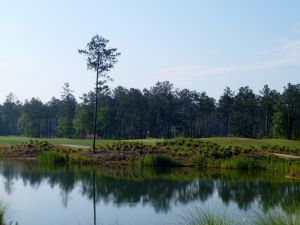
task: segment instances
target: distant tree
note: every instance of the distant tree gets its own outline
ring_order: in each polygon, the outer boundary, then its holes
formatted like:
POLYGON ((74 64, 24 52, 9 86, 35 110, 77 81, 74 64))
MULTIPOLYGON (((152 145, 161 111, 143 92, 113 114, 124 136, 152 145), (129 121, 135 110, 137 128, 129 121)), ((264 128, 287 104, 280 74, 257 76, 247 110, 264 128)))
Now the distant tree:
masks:
POLYGON ((275 137, 286 137, 289 139, 296 139, 300 137, 300 84, 294 85, 289 83, 285 88, 276 107, 276 112, 274 116, 273 125, 275 129, 274 129, 273 133, 275 137))
POLYGON ((34 98, 33 97, 30 101, 26 100, 24 105, 23 106, 22 114, 19 120, 19 127, 20 131, 24 133, 27 136, 34 137, 38 138, 42 136, 45 136, 45 107, 43 103, 38 99, 34 98))
POLYGON ((149 122, 149 126, 150 136, 161 138, 170 138, 172 135, 171 129, 175 114, 175 100, 174 89, 173 84, 168 81, 162 82, 157 82, 155 86, 151 87, 149 92, 148 98, 148 102, 151 113, 151 118, 149 122))
POLYGON ((263 130, 263 135, 266 136, 270 136, 271 134, 272 120, 274 113, 275 106, 279 99, 280 94, 275 90, 271 90, 266 84, 260 92, 261 95, 259 104, 260 110, 260 114, 262 118, 263 130))
POLYGON ((76 110, 76 114, 74 119, 74 123, 75 131, 77 137, 86 138, 86 137, 90 138, 91 136, 89 135, 93 134, 93 117, 94 113, 95 97, 95 93, 91 91, 90 93, 84 94, 80 97, 81 101, 81 103, 77 106, 76 110))
POLYGON ((176 136, 191 137, 195 136, 194 127, 194 125, 196 121, 197 108, 195 102, 195 97, 197 94, 195 91, 191 91, 187 89, 179 90, 181 89, 176 89, 176 109, 177 107, 175 119, 173 122, 176 123, 176 130, 174 135, 176 136))
POLYGON ((201 137, 205 137, 210 136, 213 134, 213 130, 215 118, 214 119, 215 105, 215 99, 208 96, 207 96, 206 92, 202 92, 197 94, 196 101, 197 107, 198 105, 198 121, 197 126, 198 134, 197 136, 201 137))
POLYGON ((107 80, 111 80, 110 76, 107 74, 113 67, 117 62, 117 58, 120 54, 116 48, 110 48, 106 46, 110 41, 96 34, 92 39, 87 45, 85 50, 78 50, 79 54, 84 54, 87 58, 87 69, 92 70, 96 72, 96 82, 95 93, 96 97, 95 102, 94 123, 93 136, 93 151, 96 147, 95 141, 96 143, 97 121, 98 101, 99 85, 104 85, 107 80), (98 78, 102 78, 101 82, 98 78))
POLYGON ((223 95, 220 98, 218 102, 218 110, 221 115, 223 125, 224 133, 223 133, 225 136, 226 138, 230 133, 230 129, 231 119, 233 111, 234 103, 234 93, 229 87, 225 87, 223 95))
POLYGON ((0 103, 0 135, 4 135, 3 121, 2 117, 3 111, 2 113, 3 107, 0 103))
POLYGON ((234 99, 234 103, 233 124, 233 128, 236 135, 246 137, 254 137, 257 135, 258 117, 258 98, 254 93, 252 89, 251 89, 247 86, 240 88, 234 99))
POLYGON ((45 105, 46 109, 45 115, 46 117, 46 136, 49 137, 57 137, 58 135, 59 120, 61 104, 61 100, 58 99, 54 97, 45 105))
POLYGON ((73 128, 74 128, 73 124, 73 120, 75 116, 76 104, 76 100, 73 94, 73 90, 71 90, 69 83, 65 83, 63 87, 63 91, 61 97, 62 98, 60 107, 58 128, 61 135, 68 138, 71 138, 73 133, 73 128))
POLYGON ((9 93, 9 94, 6 98, 1 110, 2 130, 2 134, 5 135, 17 135, 18 133, 18 120, 21 114, 21 104, 20 102, 13 93, 9 93))

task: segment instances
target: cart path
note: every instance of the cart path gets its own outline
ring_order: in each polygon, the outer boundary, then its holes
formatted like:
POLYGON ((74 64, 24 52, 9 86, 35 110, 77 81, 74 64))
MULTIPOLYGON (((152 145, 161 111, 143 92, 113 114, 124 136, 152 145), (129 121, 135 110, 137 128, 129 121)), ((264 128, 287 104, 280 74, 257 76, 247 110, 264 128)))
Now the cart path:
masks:
POLYGON ((282 158, 295 159, 300 159, 300 156, 291 155, 287 154, 276 153, 272 153, 275 155, 282 158))

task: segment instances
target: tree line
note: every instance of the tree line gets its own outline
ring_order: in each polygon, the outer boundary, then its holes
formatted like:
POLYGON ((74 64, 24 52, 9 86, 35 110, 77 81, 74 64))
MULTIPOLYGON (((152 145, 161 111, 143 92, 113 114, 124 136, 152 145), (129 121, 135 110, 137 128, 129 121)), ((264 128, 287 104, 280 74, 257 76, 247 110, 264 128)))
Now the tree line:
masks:
MULTIPOLYGON (((266 84, 259 93, 255 94, 248 86, 242 87, 235 94, 229 87, 225 88, 223 93, 218 100, 208 96, 205 92, 174 88, 173 83, 166 82, 157 82, 152 88, 141 90, 133 88, 128 89, 120 86, 111 90, 105 85, 100 86, 98 92, 97 137, 115 139, 134 139, 150 137, 159 138, 188 137, 234 136, 255 138, 266 137, 296 139, 300 139, 300 84, 287 84, 282 93, 271 89, 266 84)), ((36 97, 22 103, 11 93, 7 96, 5 101, 0 107, 0 135, 18 135, 38 137, 91 138, 93 133, 93 121, 95 102, 95 92, 91 91, 82 95, 79 101, 75 98, 69 84, 65 83, 60 98, 53 97, 49 102, 44 103, 36 97)))

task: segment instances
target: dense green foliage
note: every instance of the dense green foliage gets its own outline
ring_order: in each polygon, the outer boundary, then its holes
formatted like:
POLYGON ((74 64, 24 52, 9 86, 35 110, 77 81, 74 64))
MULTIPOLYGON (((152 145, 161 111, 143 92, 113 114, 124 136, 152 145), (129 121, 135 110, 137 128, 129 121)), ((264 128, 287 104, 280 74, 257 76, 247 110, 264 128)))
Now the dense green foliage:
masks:
MULTIPOLYGON (((158 82, 155 86, 142 91, 138 89, 127 89, 120 86, 111 91, 106 88, 99 90, 98 123, 97 131, 98 137, 110 139, 135 139, 149 137, 159 138, 188 137, 232 136, 249 137, 268 137, 285 138, 297 140, 300 138, 300 85, 287 84, 282 93, 270 89, 266 84, 258 96, 248 87, 241 87, 237 93, 233 93, 229 88, 225 89, 223 94, 218 101, 210 97, 204 92, 193 91, 186 89, 175 89, 170 82, 158 82)), ((35 98, 21 103, 11 93, 0 107, 0 135, 19 135, 35 137, 91 138, 93 131, 93 122, 95 95, 92 91, 82 96, 80 102, 76 101, 69 84, 65 84, 61 98, 53 98, 46 104, 35 98)))

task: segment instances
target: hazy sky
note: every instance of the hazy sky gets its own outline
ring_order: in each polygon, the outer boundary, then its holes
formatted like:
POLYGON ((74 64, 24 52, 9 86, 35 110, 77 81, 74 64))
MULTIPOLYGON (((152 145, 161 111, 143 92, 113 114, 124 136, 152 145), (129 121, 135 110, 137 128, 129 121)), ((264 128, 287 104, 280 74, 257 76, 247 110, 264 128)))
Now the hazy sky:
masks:
POLYGON ((87 42, 97 33, 110 40, 111 47, 117 47, 122 54, 117 65, 109 74, 116 80, 110 84, 113 88, 119 85, 138 88, 148 88, 158 81, 170 80, 177 87, 201 91, 205 90, 211 96, 218 98, 225 87, 229 86, 236 91, 238 87, 248 85, 257 92, 266 83, 279 90, 289 82, 300 83, 300 0, 280 0, 230 0, 208 1, 196 0, 109 0, 103 1, 77 0, 25 0, 0 0, 0 103, 4 101, 6 95, 10 92, 15 93, 20 100, 33 97, 38 97, 45 102, 53 96, 59 97, 64 82, 69 82, 77 97, 93 88, 95 77, 91 71, 87 71, 84 58, 76 52, 78 48, 84 48, 87 42))

